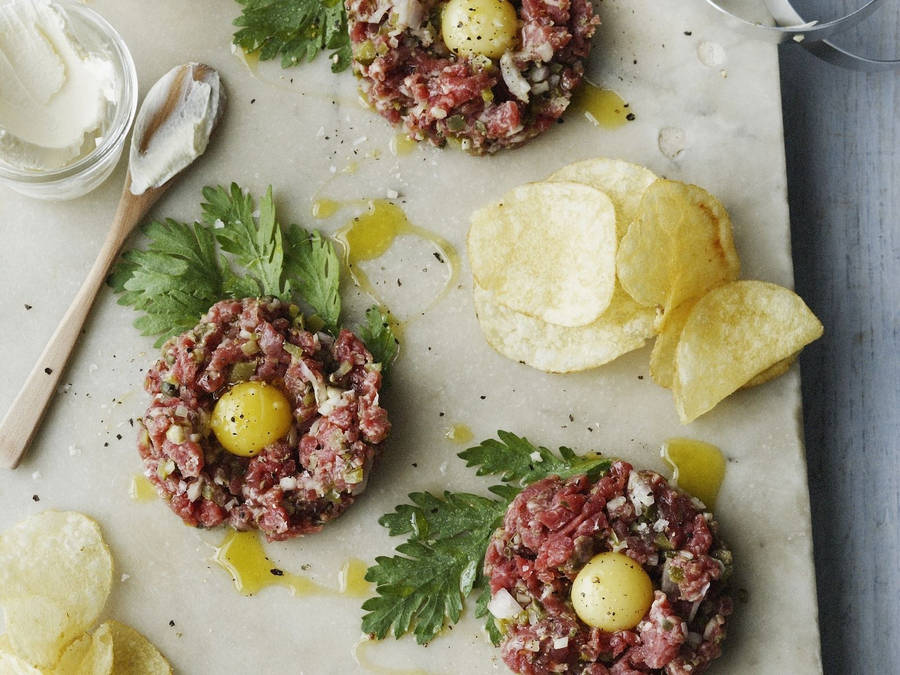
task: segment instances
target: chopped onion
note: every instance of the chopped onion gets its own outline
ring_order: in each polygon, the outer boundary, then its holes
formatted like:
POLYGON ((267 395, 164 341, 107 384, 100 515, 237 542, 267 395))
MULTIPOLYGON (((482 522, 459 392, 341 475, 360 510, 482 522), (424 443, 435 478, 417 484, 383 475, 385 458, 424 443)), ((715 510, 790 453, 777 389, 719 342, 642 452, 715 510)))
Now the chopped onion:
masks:
POLYGON ((498 592, 493 595, 487 606, 488 611, 496 618, 501 619, 512 619, 519 615, 523 610, 516 600, 505 588, 501 588, 498 592))
POLYGON ((610 512, 616 511, 626 504, 626 499, 624 495, 621 495, 612 499, 607 502, 607 511, 610 512))
POLYGON ((511 52, 506 52, 500 59, 500 66, 501 74, 510 92, 520 100, 527 103, 529 99, 528 93, 531 87, 520 71, 516 68, 511 52))
POLYGON ((568 635, 563 637, 553 639, 553 649, 561 649, 567 647, 569 640, 568 635))
POLYGON ((655 500, 650 486, 642 479, 638 476, 637 472, 633 471, 629 475, 627 490, 631 502, 635 509, 636 515, 640 516, 644 509, 652 505, 655 500))

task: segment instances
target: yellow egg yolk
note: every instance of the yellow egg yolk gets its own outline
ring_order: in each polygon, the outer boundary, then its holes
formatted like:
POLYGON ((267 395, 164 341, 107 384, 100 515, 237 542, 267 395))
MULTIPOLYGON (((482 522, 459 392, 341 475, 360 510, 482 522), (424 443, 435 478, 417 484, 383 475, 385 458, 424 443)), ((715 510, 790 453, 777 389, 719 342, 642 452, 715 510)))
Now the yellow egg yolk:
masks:
POLYGON ((595 555, 579 573, 572 585, 571 598, 575 612, 584 623, 607 632, 632 629, 643 619, 652 604, 654 591, 651 580, 641 565, 622 553, 608 552, 595 555))
POLYGON ((282 438, 290 430, 293 418, 290 403, 281 391, 275 387, 262 382, 250 381, 235 385, 219 399, 212 412, 211 427, 216 437, 225 449, 233 454, 246 457, 255 456, 266 446, 282 438))
POLYGON ((450 0, 443 7, 441 18, 441 31, 444 42, 451 51, 461 55, 482 55, 495 59, 500 57, 513 46, 518 30, 518 20, 515 8, 508 0, 450 0))

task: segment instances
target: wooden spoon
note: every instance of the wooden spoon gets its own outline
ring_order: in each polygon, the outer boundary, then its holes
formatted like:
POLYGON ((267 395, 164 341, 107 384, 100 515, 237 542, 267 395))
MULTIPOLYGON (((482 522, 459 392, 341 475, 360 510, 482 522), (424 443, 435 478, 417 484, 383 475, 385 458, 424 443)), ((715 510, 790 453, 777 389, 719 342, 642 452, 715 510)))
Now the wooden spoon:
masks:
POLYGON ((161 129, 171 129, 171 124, 188 124, 193 122, 182 114, 187 103, 186 92, 190 91, 193 83, 185 81, 190 76, 195 82, 216 83, 209 94, 217 99, 209 101, 214 117, 206 128, 211 135, 224 107, 224 98, 216 70, 201 64, 186 64, 172 70, 150 90, 136 118, 129 169, 110 231, 88 275, 0 425, 0 467, 12 469, 16 467, 32 441, 79 336, 90 309, 123 243, 152 206, 191 162, 205 150, 205 143, 194 156, 177 156, 167 164, 158 181, 137 194, 133 193, 132 171, 136 161, 146 161, 155 152, 166 152, 162 142, 156 145, 152 142, 161 129))

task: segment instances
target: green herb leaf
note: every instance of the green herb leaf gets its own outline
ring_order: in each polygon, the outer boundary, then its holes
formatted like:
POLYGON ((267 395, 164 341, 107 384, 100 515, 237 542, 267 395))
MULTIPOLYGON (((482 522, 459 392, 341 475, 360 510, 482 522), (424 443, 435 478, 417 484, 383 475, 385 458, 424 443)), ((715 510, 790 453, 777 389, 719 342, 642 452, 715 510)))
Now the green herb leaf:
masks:
POLYGON ((233 36, 234 43, 249 53, 258 52, 260 60, 269 60, 280 56, 282 68, 313 60, 323 49, 333 50, 330 56, 332 71, 339 72, 349 67, 351 56, 346 11, 342 0, 237 0, 243 7, 241 16, 234 21, 234 25, 240 28, 233 36))
POLYGON ((482 589, 476 604, 476 617, 486 617, 486 631, 495 645, 502 639, 500 629, 486 608, 491 596, 482 573, 484 556, 493 531, 501 525, 508 506, 525 485, 551 475, 566 477, 587 473, 594 481, 608 470, 612 460, 591 454, 580 457, 568 448, 560 448, 559 455, 506 431, 497 431, 500 441, 489 439, 459 454, 471 466, 478 466, 477 475, 496 474, 509 484, 491 486, 489 490, 498 500, 462 493, 445 492, 441 498, 428 493, 410 494, 411 504, 401 505, 378 521, 394 536, 407 535, 407 540, 396 547, 397 556, 376 558, 376 564, 368 569, 366 579, 376 583, 377 596, 364 602, 363 630, 381 640, 391 631, 398 638, 412 630, 421 644, 434 638, 447 621, 455 624, 461 613, 461 603, 475 588, 482 589), (540 462, 531 457, 536 452, 540 462))
POLYGON ((291 225, 285 234, 284 266, 287 278, 291 280, 289 289, 301 295, 304 300, 325 323, 329 330, 335 332, 339 324, 341 309, 341 303, 339 291, 340 281, 340 263, 332 242, 317 231, 309 233, 297 225, 291 225))
POLYGON ((497 433, 500 440, 488 439, 476 446, 459 453, 459 457, 465 460, 468 467, 478 466, 477 475, 498 475, 502 481, 523 486, 552 475, 558 475, 564 478, 585 473, 593 479, 606 472, 611 464, 611 459, 592 454, 579 457, 570 448, 561 447, 559 457, 546 448, 534 446, 525 438, 502 430, 497 433))
POLYGON ((442 498, 426 493, 410 494, 412 505, 400 505, 396 511, 381 518, 379 522, 394 535, 409 534, 408 540, 395 549, 400 555, 376 558, 376 564, 368 569, 365 579, 376 584, 377 596, 366 601, 362 608, 368 612, 362 620, 362 629, 380 639, 392 631, 397 638, 412 630, 420 644, 427 643, 439 633, 447 619, 454 624, 461 616, 463 599, 477 586, 481 586, 483 558, 491 534, 500 523, 507 506, 506 502, 464 493, 444 493, 442 498))
MULTIPOLYGON (((203 188, 203 195, 207 202, 202 204, 204 222, 214 227, 217 239, 224 250, 234 255, 237 262, 253 274, 259 284, 256 292, 244 295, 270 295, 289 301, 289 296, 281 281, 284 264, 284 254, 281 229, 276 220, 271 185, 259 203, 258 219, 254 217, 254 202, 252 196, 244 193, 236 183, 231 183, 230 191, 220 186, 203 188)), ((242 290, 250 287, 249 282, 240 282, 242 290)))
POLYGON ((359 335, 377 363, 381 363, 384 374, 388 371, 398 352, 399 343, 391 327, 389 315, 376 306, 372 306, 366 312, 366 323, 360 328, 359 335))
POLYGON ((125 253, 110 274, 108 282, 121 295, 117 303, 131 306, 145 314, 136 321, 135 325, 143 335, 158 336, 157 346, 167 338, 193 327, 210 306, 224 297, 224 280, 220 255, 216 252, 215 240, 211 232, 200 224, 189 225, 172 220, 150 222, 143 230, 150 240, 147 250, 131 250, 125 253))

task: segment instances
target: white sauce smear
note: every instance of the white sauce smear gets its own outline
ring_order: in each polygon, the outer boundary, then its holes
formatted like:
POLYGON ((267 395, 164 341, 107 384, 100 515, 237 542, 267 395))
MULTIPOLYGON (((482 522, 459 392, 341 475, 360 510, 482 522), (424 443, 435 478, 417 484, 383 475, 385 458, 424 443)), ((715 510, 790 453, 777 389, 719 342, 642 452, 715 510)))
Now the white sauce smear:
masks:
POLYGON ((213 128, 223 108, 224 95, 218 74, 215 70, 196 64, 173 68, 155 84, 147 94, 136 119, 129 161, 131 177, 130 191, 137 196, 148 189, 160 186, 182 170, 206 150, 213 128), (171 111, 163 123, 153 130, 159 114, 166 110, 171 105, 171 111), (176 87, 174 100, 170 100, 170 92, 176 87), (146 147, 142 147, 149 132, 150 137, 146 147))

